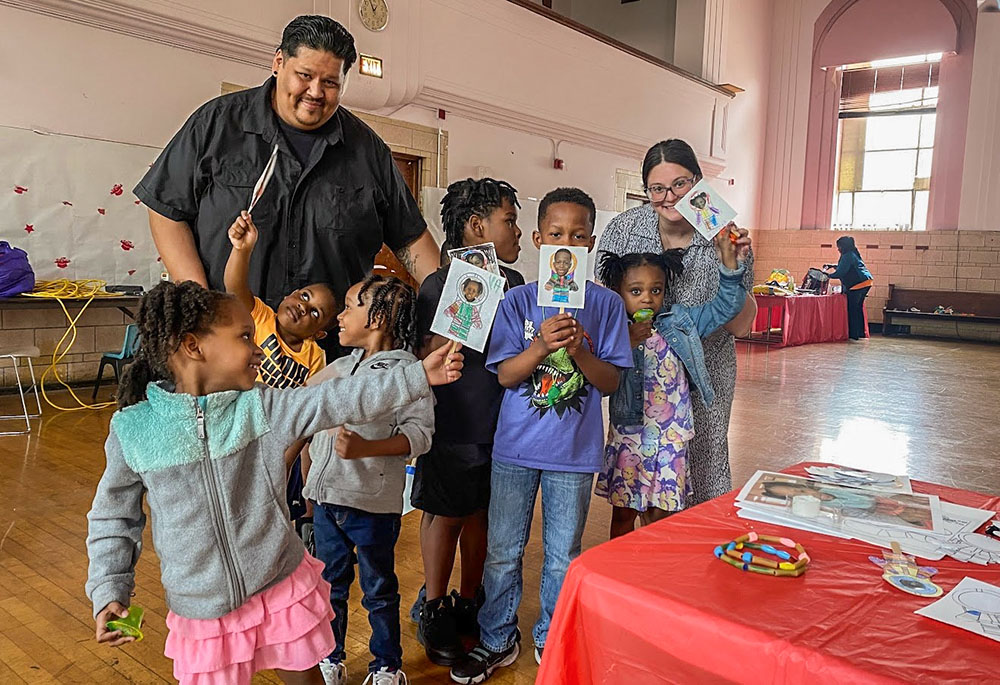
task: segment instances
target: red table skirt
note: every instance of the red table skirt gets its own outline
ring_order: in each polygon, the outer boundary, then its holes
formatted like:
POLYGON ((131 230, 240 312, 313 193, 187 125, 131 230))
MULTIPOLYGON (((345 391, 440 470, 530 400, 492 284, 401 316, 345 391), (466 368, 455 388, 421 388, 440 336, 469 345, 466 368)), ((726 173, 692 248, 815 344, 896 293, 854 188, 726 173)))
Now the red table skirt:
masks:
POLYGON ((753 328, 754 332, 766 331, 770 328, 782 328, 782 340, 774 345, 783 347, 822 342, 842 341, 849 339, 846 296, 842 294, 830 294, 817 296, 801 295, 785 297, 767 295, 754 295, 759 310, 753 328))
MULTIPOLYGON (((898 682, 957 683, 997 682, 1000 659, 1000 643, 911 613, 935 600, 913 596, 890 587, 867 556, 881 556, 876 546, 737 518, 731 493, 587 551, 571 564, 563 585, 536 683, 541 685, 603 683, 894 683, 898 682), (779 578, 744 572, 714 558, 713 548, 752 529, 764 534, 789 536, 804 545, 813 560, 809 570, 800 578, 779 578)), ((947 594, 965 575, 1000 585, 1000 565, 987 567, 946 559, 930 563, 940 570, 935 579, 947 594)), ((938 494, 949 502, 997 510, 1000 498, 913 481, 914 491, 938 494)), ((788 470, 803 475, 805 463, 788 470)))

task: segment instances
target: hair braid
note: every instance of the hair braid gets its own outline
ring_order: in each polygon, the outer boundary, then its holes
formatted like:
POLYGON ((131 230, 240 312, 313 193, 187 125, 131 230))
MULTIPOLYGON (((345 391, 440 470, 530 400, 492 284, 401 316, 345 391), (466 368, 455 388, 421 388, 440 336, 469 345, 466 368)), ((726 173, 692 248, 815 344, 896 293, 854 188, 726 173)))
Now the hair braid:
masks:
POLYGON ((651 253, 632 253, 621 255, 605 252, 598 267, 598 278, 607 287, 620 294, 622 284, 628 271, 633 268, 644 266, 652 266, 663 271, 665 278, 665 295, 670 293, 674 281, 683 273, 683 264, 682 260, 685 253, 684 249, 671 249, 659 254, 651 253))
POLYGON ((358 306, 364 306, 363 299, 367 293, 369 301, 366 327, 383 326, 386 333, 390 334, 394 349, 415 350, 418 342, 416 322, 416 293, 414 289, 396 277, 373 274, 367 277, 358 292, 358 306))
POLYGON ((191 280, 179 283, 163 282, 144 295, 140 303, 136 321, 139 328, 140 347, 133 362, 126 367, 123 373, 117 399, 119 409, 146 400, 146 388, 148 383, 163 380, 174 381, 168 362, 170 357, 178 348, 184 335, 191 333, 199 334, 208 331, 216 321, 224 303, 235 299, 231 295, 206 289, 191 280))
POLYGON ((456 249, 463 246, 465 225, 473 215, 485 220, 492 211, 502 206, 505 199, 510 201, 514 206, 520 208, 515 190, 509 183, 489 178, 476 179, 468 178, 450 184, 445 195, 441 201, 441 208, 442 225, 446 240, 443 249, 456 249))

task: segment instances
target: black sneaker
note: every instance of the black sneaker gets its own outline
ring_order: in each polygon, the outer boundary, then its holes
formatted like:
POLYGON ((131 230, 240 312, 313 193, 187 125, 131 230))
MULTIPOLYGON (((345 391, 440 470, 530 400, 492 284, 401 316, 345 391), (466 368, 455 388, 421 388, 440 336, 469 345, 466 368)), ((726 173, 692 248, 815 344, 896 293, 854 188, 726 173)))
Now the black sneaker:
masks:
POLYGON ((485 601, 485 596, 481 586, 473 599, 463 598, 453 589, 451 593, 457 630, 459 635, 471 637, 478 642, 480 634, 478 619, 479 611, 485 601))
POLYGON ((409 614, 411 621, 415 624, 419 624, 420 620, 420 613, 426 598, 426 586, 422 585, 418 593, 417 598, 411 608, 409 614))
POLYGON ((417 633, 417 639, 424 647, 428 659, 437 665, 446 666, 451 666, 457 663, 465 654, 457 631, 450 597, 446 596, 434 600, 426 601, 423 605, 417 633))
POLYGON ((493 652, 478 644, 470 653, 451 669, 450 674, 451 678, 454 682, 466 685, 480 683, 488 679, 496 669, 512 665, 519 656, 519 641, 515 641, 509 648, 501 652, 493 652))

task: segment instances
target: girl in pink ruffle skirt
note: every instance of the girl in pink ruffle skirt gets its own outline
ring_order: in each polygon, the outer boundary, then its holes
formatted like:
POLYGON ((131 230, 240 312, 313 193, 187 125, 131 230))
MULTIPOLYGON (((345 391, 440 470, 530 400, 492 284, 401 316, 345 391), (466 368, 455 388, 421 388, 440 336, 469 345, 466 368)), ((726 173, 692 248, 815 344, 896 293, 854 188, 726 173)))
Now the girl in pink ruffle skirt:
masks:
POLYGON ((109 621, 126 616, 145 526, 144 495, 152 515, 152 537, 159 559, 168 612, 165 654, 174 661, 174 676, 184 685, 246 685, 257 671, 275 669, 285 683, 324 683, 317 664, 334 650, 329 584, 322 579, 323 564, 308 554, 289 521, 285 493, 285 449, 298 440, 344 423, 363 423, 429 396, 429 385, 451 382, 460 376, 461 355, 444 346, 420 363, 400 365, 381 374, 335 379, 309 387, 279 390, 254 385, 262 355, 254 340, 254 324, 246 307, 233 297, 189 283, 161 283, 142 299, 137 319, 141 336, 141 352, 124 373, 106 447, 107 462, 89 515, 87 593, 93 603, 97 641, 115 647, 134 640, 107 626, 109 621))

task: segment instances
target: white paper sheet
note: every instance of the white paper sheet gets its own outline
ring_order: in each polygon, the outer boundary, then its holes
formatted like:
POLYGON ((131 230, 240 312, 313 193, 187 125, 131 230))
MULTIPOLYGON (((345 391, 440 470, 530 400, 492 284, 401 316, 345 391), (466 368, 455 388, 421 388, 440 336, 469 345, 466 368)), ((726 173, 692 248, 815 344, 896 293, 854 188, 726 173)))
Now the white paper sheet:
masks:
POLYGON ((967 577, 962 579, 954 589, 937 601, 914 612, 916 614, 936 620, 1000 642, 1000 587, 967 577))
POLYGON ((828 466, 809 466, 804 470, 814 479, 829 483, 851 487, 861 487, 879 491, 912 494, 912 488, 908 476, 888 474, 841 466, 833 464, 828 466))
POLYGON ((702 179, 676 203, 675 208, 686 219, 709 241, 713 240, 718 233, 736 217, 736 212, 706 180, 702 179))
POLYGON ((585 307, 586 276, 588 269, 589 253, 586 247, 567 247, 552 245, 542 245, 539 252, 538 290, 537 303, 539 307, 557 307, 563 309, 579 309, 585 307))
POLYGON ((504 278, 460 260, 453 260, 450 265, 448 274, 430 330, 446 338, 460 342, 479 352, 484 350, 503 292, 504 278))

